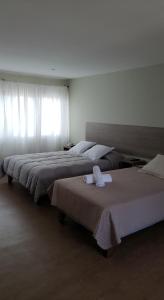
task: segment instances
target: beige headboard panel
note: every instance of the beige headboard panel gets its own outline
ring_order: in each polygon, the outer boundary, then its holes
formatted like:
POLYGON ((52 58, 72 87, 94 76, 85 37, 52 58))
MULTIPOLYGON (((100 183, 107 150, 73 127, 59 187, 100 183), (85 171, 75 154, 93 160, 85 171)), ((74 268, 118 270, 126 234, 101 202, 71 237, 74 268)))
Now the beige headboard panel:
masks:
POLYGON ((137 126, 125 125, 112 124, 96 123, 88 122, 86 125, 86 140, 94 141, 100 144, 106 144, 104 145, 114 146, 117 151, 128 154, 144 157, 150 158, 154 157, 158 153, 164 154, 164 128, 156 127, 137 126))

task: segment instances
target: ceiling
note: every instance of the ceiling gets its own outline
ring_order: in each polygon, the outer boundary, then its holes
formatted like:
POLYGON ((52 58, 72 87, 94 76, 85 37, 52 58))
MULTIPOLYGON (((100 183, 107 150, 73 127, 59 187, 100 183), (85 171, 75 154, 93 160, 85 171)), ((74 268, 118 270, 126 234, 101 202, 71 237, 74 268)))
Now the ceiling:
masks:
POLYGON ((0 0, 0 70, 8 72, 14 72, 27 74, 60 78, 73 78, 87 76, 112 72, 118 70, 122 70, 144 66, 164 63, 164 0, 12 0, 0 0))

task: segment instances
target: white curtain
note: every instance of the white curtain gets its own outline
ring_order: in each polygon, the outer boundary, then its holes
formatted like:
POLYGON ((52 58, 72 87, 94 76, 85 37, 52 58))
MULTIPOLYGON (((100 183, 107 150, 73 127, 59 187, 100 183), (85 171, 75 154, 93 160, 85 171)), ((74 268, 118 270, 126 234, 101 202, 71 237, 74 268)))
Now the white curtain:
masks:
POLYGON ((64 87, 44 86, 40 85, 0 81, 0 157, 15 154, 49 151, 54 151, 63 149, 63 144, 68 142, 69 132, 69 112, 68 89, 64 87))

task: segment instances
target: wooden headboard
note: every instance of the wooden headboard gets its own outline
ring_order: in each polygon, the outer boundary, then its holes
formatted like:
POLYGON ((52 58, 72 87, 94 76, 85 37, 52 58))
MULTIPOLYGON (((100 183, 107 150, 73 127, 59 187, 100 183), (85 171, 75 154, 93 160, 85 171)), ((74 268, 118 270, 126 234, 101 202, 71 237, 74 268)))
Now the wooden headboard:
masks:
POLYGON ((131 155, 134 155, 147 158, 152 158, 158 153, 164 154, 164 128, 158 127, 136 126, 126 125, 110 124, 87 122, 86 127, 86 140, 90 140, 100 144, 106 144, 104 145, 114 146, 117 151, 120 152, 131 155))

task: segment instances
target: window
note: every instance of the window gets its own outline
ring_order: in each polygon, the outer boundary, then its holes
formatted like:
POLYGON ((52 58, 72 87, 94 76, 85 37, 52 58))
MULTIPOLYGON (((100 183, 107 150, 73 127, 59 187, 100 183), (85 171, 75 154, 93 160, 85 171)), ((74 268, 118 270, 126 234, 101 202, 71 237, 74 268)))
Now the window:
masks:
POLYGON ((48 151, 53 151, 61 149, 64 143, 68 141, 69 128, 68 103, 68 92, 66 87, 42 86, 30 84, 7 82, 0 81, 0 156, 2 156, 17 153, 22 153, 48 151))

